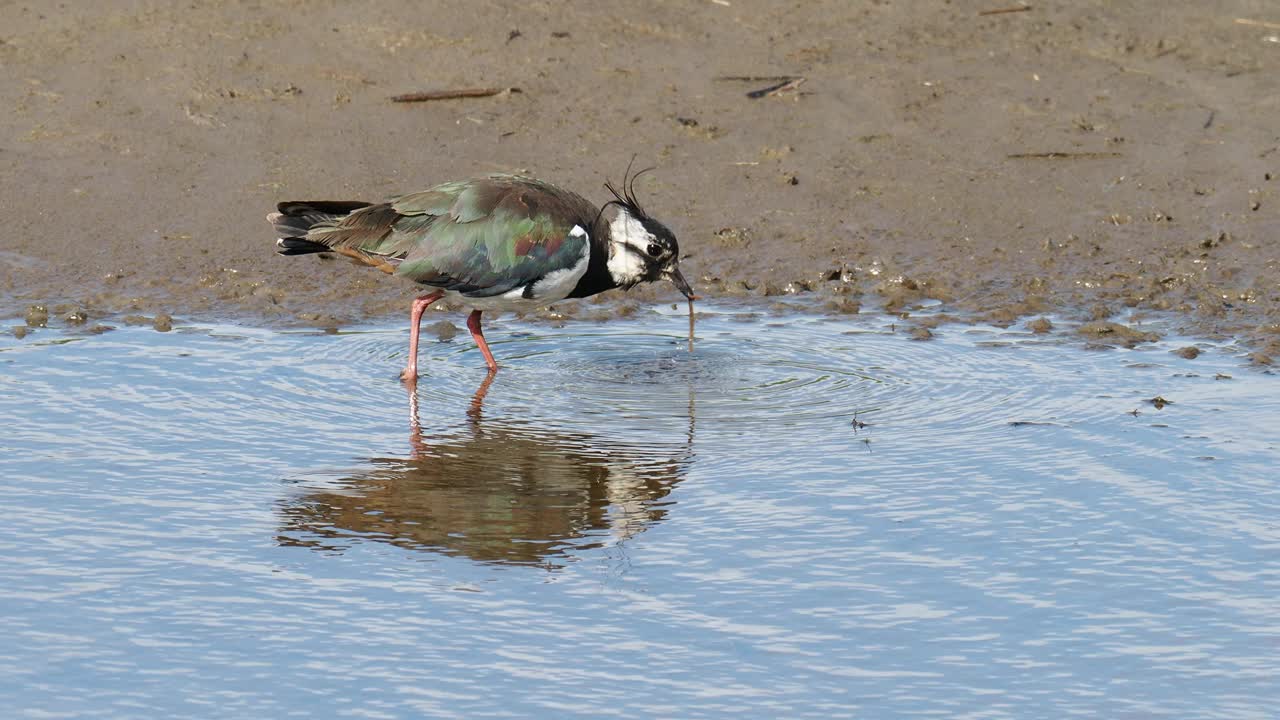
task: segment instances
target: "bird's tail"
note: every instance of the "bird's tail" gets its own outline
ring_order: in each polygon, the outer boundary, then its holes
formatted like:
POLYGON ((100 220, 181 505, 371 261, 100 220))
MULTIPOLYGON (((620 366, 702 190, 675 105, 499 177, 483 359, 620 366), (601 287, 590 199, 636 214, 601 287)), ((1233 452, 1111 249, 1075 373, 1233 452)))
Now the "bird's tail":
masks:
POLYGON ((311 228, 323 224, 330 224, 359 209, 369 206, 370 203, 359 201, 292 201, 279 203, 277 212, 269 214, 266 218, 273 226, 278 236, 277 245, 277 252, 283 255, 296 255, 331 251, 329 246, 306 237, 311 228))

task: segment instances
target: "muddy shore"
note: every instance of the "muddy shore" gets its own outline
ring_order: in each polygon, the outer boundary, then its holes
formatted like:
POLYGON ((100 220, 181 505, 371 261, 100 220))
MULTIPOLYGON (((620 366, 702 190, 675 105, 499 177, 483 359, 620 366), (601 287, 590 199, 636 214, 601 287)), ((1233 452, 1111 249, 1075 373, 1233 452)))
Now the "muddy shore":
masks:
MULTIPOLYGON (((830 313, 873 307, 909 314, 920 301, 938 300, 944 313, 1005 324, 1054 313, 1103 324, 1128 311, 1175 312, 1181 332, 1240 339, 1263 356, 1280 355, 1280 13, 1262 0, 1033 3, 1025 11, 1015 2, 832 2, 789 5, 741 0, 597 6, 577 3, 444 3, 427 15, 420 3, 240 2, 189 5, 115 0, 92 4, 11 3, 1 32, 0 190, 7 227, 0 245, 0 325, 23 325, 33 304, 47 307, 49 324, 157 314, 329 326, 403 315, 413 289, 342 261, 277 257, 264 215, 282 199, 378 199, 458 177, 494 171, 522 171, 573 188, 599 202, 630 160, 658 167, 640 185, 641 198, 681 237, 685 273, 706 296, 760 298, 797 294, 830 313), (393 104, 391 96, 415 91, 478 87, 519 88, 489 97, 393 104), (804 78, 781 92, 747 97, 777 82, 739 76, 804 78)), ((635 300, 675 299, 674 288, 633 291, 635 300)))

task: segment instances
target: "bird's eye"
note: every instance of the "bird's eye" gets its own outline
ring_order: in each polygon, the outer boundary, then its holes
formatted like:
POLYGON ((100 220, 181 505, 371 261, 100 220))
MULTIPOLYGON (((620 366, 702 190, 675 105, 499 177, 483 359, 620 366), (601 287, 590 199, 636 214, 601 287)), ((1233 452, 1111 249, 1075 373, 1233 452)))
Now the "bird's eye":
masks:
POLYGON ((651 257, 655 257, 659 256, 662 252, 662 248, 658 244, 650 243, 647 248, 647 252, 651 257))

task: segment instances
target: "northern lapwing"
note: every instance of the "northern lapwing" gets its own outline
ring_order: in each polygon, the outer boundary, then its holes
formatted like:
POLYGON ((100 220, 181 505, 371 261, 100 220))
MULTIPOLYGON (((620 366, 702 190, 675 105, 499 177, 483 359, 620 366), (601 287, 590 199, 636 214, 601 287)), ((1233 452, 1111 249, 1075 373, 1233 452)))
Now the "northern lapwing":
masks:
POLYGON ((691 301, 696 296, 678 269, 678 242, 672 231, 644 211, 633 191, 637 174, 623 180, 621 190, 606 182, 613 199, 599 208, 577 194, 532 178, 498 174, 447 183, 378 204, 356 201, 285 201, 268 218, 278 234, 277 249, 282 256, 333 252, 433 289, 412 302, 409 359, 401 379, 416 380, 420 317, 428 306, 444 297, 473 309, 466 323, 491 372, 498 368, 481 331, 481 313, 486 310, 534 310, 568 298, 582 298, 615 288, 628 289, 640 283, 667 278, 691 301))

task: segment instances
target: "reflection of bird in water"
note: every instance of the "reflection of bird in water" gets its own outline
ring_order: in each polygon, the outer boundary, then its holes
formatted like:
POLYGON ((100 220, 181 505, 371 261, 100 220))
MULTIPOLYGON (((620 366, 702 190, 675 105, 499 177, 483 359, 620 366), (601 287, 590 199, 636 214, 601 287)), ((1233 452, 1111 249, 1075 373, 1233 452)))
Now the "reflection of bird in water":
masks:
POLYGON ((329 481, 285 502, 279 543, 339 551, 351 544, 353 536, 488 562, 519 564, 544 564, 572 549, 588 549, 627 540, 663 519, 671 503, 665 500, 686 469, 693 433, 671 444, 618 445, 584 433, 552 430, 532 423, 483 421, 483 402, 494 377, 492 373, 476 392, 464 427, 434 438, 423 438, 417 419, 415 389, 411 387, 411 458, 373 458, 361 472, 329 481))

